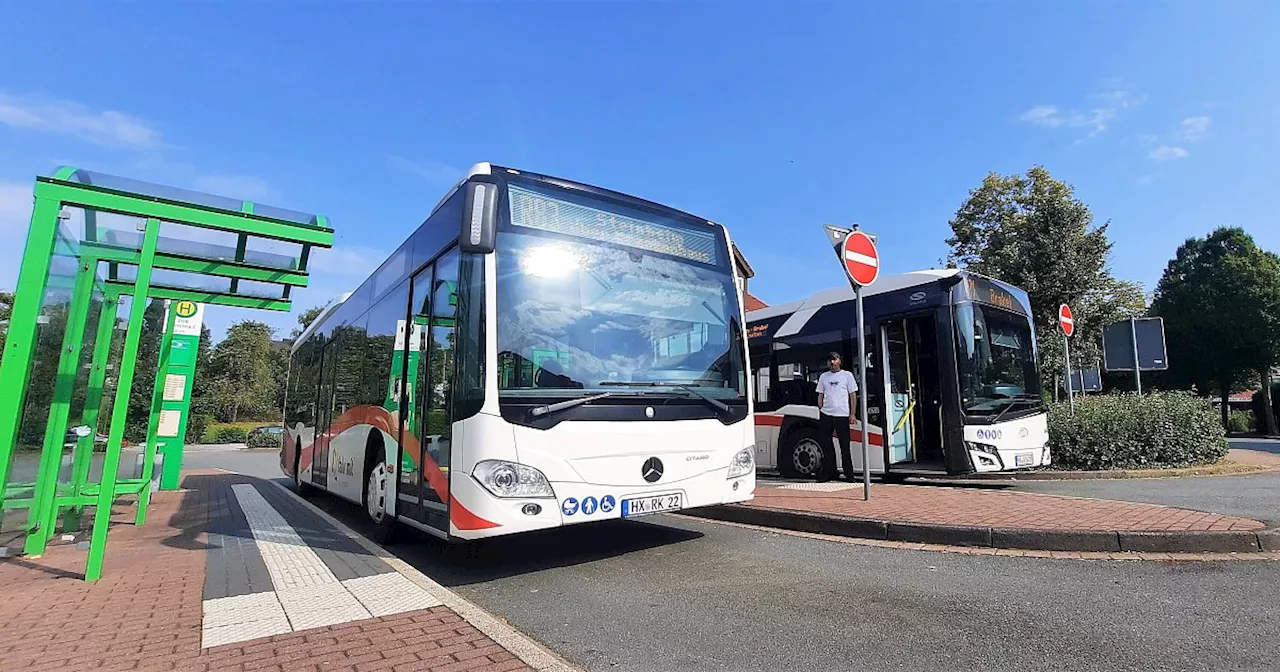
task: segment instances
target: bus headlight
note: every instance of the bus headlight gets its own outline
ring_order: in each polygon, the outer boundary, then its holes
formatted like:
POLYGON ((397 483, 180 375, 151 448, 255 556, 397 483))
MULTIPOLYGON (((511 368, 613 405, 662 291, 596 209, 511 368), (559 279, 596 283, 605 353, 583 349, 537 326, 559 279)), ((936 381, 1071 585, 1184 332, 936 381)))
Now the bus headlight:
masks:
POLYGON ((754 455, 754 447, 750 448, 745 448, 735 454, 729 466, 727 474, 727 478, 731 479, 749 474, 755 470, 754 455))
POLYGON ((471 475, 494 496, 505 498, 532 498, 536 497, 555 498, 554 492, 548 480, 542 472, 527 465, 499 460, 486 460, 477 464, 471 475))

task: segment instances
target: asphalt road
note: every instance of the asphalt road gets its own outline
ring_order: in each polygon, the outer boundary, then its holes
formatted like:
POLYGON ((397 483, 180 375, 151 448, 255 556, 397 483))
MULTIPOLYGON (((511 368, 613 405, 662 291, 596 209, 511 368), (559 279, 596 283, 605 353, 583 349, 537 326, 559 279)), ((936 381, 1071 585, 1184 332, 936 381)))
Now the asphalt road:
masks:
MULTIPOLYGON (((1074 561, 956 555, 884 549, 729 526, 666 515, 647 522, 622 522, 570 528, 452 548, 408 531, 392 549, 409 563, 590 671, 685 671, 930 670, 981 669, 989 672, 1043 670, 1274 670, 1280 657, 1280 563, 1246 562, 1224 564, 1074 561)), ((217 466, 278 479, 274 454, 206 452, 187 458, 190 466, 217 466)), ((359 508, 322 494, 310 499, 359 531, 368 531, 359 508)))

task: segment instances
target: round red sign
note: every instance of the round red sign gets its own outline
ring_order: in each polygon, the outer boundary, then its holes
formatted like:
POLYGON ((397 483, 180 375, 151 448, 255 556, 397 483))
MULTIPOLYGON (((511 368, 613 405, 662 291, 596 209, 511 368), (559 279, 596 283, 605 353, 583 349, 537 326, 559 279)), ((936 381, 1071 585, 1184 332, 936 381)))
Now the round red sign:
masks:
POLYGON ((878 252, 875 244, 866 233, 859 231, 854 231, 847 236, 843 245, 843 261, 849 276, 858 286, 866 286, 871 284, 878 278, 879 266, 878 252))
POLYGON ((1070 308, 1067 304, 1061 304, 1059 311, 1059 318, 1061 329, 1067 337, 1071 336, 1074 330, 1074 325, 1073 314, 1070 308))

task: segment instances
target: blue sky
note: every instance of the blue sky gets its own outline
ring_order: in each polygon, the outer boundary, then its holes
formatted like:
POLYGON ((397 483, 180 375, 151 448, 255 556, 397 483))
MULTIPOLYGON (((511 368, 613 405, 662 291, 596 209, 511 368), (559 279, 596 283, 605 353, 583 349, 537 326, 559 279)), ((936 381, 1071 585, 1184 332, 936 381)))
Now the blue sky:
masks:
MULTIPOLYGON (((821 224, 858 222, 880 236, 885 273, 931 267, 946 254, 947 220, 988 171, 1021 172, 1037 162, 1072 184, 1100 221, 1111 220, 1114 272, 1152 288, 1179 243, 1221 225, 1241 225, 1269 250, 1280 244, 1280 6, 1274 2, 940 2, 858 3, 598 2, 377 3, 6 3, 0 6, 0 287, 13 287, 34 178, 63 163, 329 215, 337 231, 337 247, 315 258, 313 286, 296 296, 299 310, 353 288, 411 231, 470 164, 487 160, 618 189, 724 222, 758 273, 751 290, 769 303, 787 301, 844 281, 823 236, 821 224)), ((252 312, 214 307, 207 316, 216 333, 252 312)), ((292 317, 258 313, 287 333, 292 317)))

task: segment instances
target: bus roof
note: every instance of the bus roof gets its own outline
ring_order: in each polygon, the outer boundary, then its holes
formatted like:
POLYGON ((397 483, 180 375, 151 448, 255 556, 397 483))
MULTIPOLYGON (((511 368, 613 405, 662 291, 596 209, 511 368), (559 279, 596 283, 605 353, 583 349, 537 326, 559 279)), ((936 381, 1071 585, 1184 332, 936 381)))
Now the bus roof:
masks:
MULTIPOLYGON (((748 322, 794 313, 803 310, 815 310, 823 306, 855 299, 852 288, 848 285, 821 290, 807 298, 772 306, 746 313, 748 322)), ((965 272, 958 269, 931 269, 881 277, 866 289, 864 297, 915 287, 958 275, 965 272)))
POLYGON ((309 338, 313 332, 322 326, 327 317, 340 307, 353 293, 349 291, 344 293, 325 307, 322 311, 294 341, 290 349, 291 356, 299 346, 299 345, 309 338))

